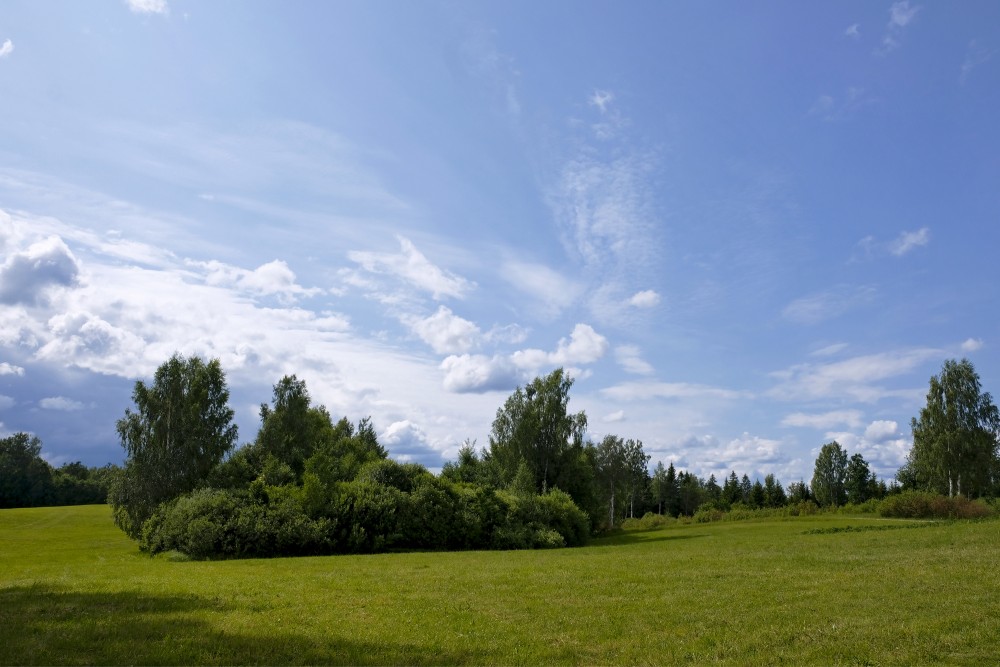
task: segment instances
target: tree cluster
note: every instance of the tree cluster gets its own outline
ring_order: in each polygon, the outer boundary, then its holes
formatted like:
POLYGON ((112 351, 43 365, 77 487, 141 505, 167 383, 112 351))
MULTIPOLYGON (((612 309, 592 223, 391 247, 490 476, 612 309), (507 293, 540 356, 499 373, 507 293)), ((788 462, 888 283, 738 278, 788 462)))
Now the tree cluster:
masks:
POLYGON ((105 503, 112 480, 118 469, 114 466, 88 467, 79 461, 65 464, 56 469, 41 457, 42 442, 35 436, 21 432, 0 439, 0 508, 94 504, 105 503))
MULTIPOLYGON (((394 548, 447 549, 552 547, 583 544, 591 533, 588 519, 567 494, 553 487, 540 494, 532 482, 524 488, 471 483, 434 476, 422 466, 389 460, 368 418, 352 425, 345 417, 335 423, 325 407, 313 405, 304 381, 288 375, 275 384, 272 402, 260 407, 261 427, 255 440, 237 449, 224 376, 217 362, 174 357, 159 368, 151 386, 137 381, 133 396, 136 406, 117 425, 128 460, 110 498, 117 524, 151 554, 174 549, 194 557, 237 557, 379 551, 394 548)), ((543 476, 555 470, 543 464, 538 469, 543 476)))

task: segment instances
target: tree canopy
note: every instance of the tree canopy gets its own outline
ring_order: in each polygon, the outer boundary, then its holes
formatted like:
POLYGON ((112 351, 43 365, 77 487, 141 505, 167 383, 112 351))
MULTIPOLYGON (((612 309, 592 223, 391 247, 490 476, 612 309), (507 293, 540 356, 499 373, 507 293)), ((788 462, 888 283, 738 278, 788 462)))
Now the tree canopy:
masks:
POLYGON ((945 360, 940 374, 931 377, 927 400, 918 417, 912 420, 913 446, 899 477, 903 484, 948 495, 963 494, 971 496, 985 495, 994 490, 998 481, 998 438, 1000 434, 1000 414, 989 393, 981 391, 980 378, 970 361, 945 360))
POLYGON ((127 408, 124 417, 117 421, 117 431, 126 454, 125 466, 112 488, 109 499, 113 507, 116 524, 134 538, 139 536, 143 523, 160 504, 195 488, 235 445, 238 434, 233 411, 228 404, 229 392, 219 360, 204 361, 195 355, 186 359, 176 354, 157 369, 151 386, 137 380, 132 394, 135 410, 127 408))

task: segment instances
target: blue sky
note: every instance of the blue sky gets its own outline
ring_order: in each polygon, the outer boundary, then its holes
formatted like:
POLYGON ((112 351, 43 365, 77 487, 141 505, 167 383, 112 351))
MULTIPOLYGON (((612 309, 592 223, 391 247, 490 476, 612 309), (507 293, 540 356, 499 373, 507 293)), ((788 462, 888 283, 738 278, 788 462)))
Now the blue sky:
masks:
POLYGON ((113 424, 130 404, 131 385, 176 352, 219 358, 227 372, 243 443, 257 434, 257 407, 286 372, 305 379, 315 401, 354 420, 370 414, 391 455, 438 468, 468 437, 485 446, 495 412, 515 386, 562 365, 576 378, 570 408, 587 412, 592 439, 611 433, 643 440, 648 454, 702 475, 775 473, 785 483, 810 476, 818 447, 834 438, 890 478, 904 459, 929 378, 948 357, 972 359, 987 390, 1000 391, 997 249, 1000 245, 1000 5, 994 2, 690 3, 471 2, 205 3, 174 0, 7 2, 0 6, 0 433, 35 432, 52 463, 121 461, 113 424))

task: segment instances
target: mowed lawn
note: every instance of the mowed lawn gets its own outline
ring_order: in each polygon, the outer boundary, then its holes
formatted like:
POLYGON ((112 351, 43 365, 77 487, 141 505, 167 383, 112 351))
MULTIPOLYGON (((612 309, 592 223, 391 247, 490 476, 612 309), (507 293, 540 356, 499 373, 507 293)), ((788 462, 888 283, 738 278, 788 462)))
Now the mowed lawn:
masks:
POLYGON ((1000 522, 918 524, 852 517, 824 517, 754 522, 680 525, 597 540, 585 548, 527 552, 412 553, 263 560, 188 562, 144 556, 112 523, 107 506, 0 510, 0 664, 675 664, 998 664, 1000 660, 1000 522), (908 528, 810 533, 820 528, 904 526, 908 528))

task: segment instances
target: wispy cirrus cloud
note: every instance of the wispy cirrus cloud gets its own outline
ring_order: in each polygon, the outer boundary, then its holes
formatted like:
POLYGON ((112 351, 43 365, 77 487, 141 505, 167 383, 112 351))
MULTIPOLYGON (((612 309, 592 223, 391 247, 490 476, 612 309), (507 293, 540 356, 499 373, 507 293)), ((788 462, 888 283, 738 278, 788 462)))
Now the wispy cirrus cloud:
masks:
POLYGON ((967 48, 965 57, 961 66, 959 79, 960 83, 964 85, 974 69, 988 62, 996 52, 996 49, 991 49, 984 47, 978 40, 972 39, 967 48))
POLYGON ((641 375, 647 375, 651 374, 655 371, 652 366, 642 358, 641 351, 638 346, 632 345, 620 345, 615 350, 615 357, 622 369, 629 373, 641 375))
POLYGON ((873 287, 865 286, 840 285, 824 291, 795 299, 783 309, 782 314, 785 319, 798 324, 813 325, 838 317, 856 308, 870 303, 875 299, 876 291, 873 287))
POLYGON ((920 247, 928 245, 931 238, 929 227, 923 227, 914 231, 903 231, 895 238, 889 241, 880 241, 873 236, 868 236, 860 240, 850 261, 857 261, 871 259, 887 254, 897 257, 901 257, 920 247))
POLYGON ((901 44, 902 35, 907 27, 912 23, 920 9, 918 5, 911 6, 909 0, 899 0, 891 5, 889 9, 889 20, 879 48, 875 52, 880 55, 884 55, 898 48, 901 44))
POLYGON ((806 427, 821 430, 828 430, 836 426, 845 425, 854 429, 862 424, 863 414, 860 410, 839 410, 820 413, 806 413, 798 412, 787 415, 781 421, 781 426, 796 427, 806 427))
POLYGON ((855 23, 846 28, 843 34, 845 36, 856 40, 860 38, 860 24, 855 23))
POLYGON ((864 88, 856 87, 848 87, 843 94, 836 95, 827 93, 820 95, 810 108, 808 112, 810 116, 816 117, 828 122, 844 121, 850 118, 861 109, 877 102, 876 98, 867 93, 864 88))
POLYGON ((410 240, 401 236, 396 236, 400 247, 400 252, 353 251, 348 253, 348 258, 370 274, 385 275, 396 279, 408 286, 430 293, 436 301, 447 297, 462 299, 475 287, 475 283, 435 265, 422 254, 410 240))

